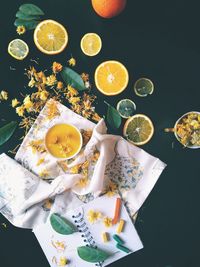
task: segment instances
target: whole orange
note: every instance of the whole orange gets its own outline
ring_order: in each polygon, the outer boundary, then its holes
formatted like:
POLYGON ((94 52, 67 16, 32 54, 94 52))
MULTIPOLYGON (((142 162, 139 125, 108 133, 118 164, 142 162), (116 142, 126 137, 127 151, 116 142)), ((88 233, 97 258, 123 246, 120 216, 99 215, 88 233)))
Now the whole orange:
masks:
POLYGON ((127 0, 91 0, 92 4, 93 7, 97 14, 104 18, 111 18, 115 16, 116 16, 122 12, 126 5, 127 0))

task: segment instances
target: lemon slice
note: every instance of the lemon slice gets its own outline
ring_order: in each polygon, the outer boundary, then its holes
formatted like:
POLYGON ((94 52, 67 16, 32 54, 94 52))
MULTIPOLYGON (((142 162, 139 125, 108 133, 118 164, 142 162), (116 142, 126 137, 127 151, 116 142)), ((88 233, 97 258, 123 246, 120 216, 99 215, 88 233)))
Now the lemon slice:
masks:
POLYGON ((129 75, 127 70, 123 64, 117 61, 112 60, 110 61, 106 61, 100 64, 97 68, 95 72, 95 83, 98 90, 102 93, 109 96, 120 94, 121 92, 125 90, 128 84, 129 79, 129 75))
POLYGON ((136 94, 137 95, 141 97, 146 97, 144 96, 150 95, 152 94, 154 90, 154 86, 152 81, 149 79, 145 78, 141 78, 137 80, 134 85, 134 90, 136 94))
POLYGON ((93 56, 97 55, 100 51, 102 47, 102 43, 101 39, 99 35, 95 33, 87 33, 82 37, 80 45, 81 47, 81 49, 85 55, 89 56, 93 56))
POLYGON ((60 53, 64 50, 67 45, 68 41, 68 34, 65 28, 59 23, 53 20, 44 20, 38 24, 34 32, 34 40, 35 44, 40 51, 46 54, 50 55, 54 55, 60 53))
POLYGON ((124 125, 123 134, 127 139, 127 140, 136 145, 143 145, 147 143, 152 138, 154 131, 154 127, 152 121, 146 115, 140 114, 136 114, 128 119, 124 125))
POLYGON ((8 46, 8 53, 14 58, 18 60, 23 60, 27 56, 29 52, 29 48, 28 46, 23 40, 19 39, 15 39, 11 41, 8 46))
POLYGON ((117 110, 122 118, 127 118, 131 117, 135 113, 136 107, 135 103, 132 100, 128 99, 123 99, 119 101, 117 105, 117 110))

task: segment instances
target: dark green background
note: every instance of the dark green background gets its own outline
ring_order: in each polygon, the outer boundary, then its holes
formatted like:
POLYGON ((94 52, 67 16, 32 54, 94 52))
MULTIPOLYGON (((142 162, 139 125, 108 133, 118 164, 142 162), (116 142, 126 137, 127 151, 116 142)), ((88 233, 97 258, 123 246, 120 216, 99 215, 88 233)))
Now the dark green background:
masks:
MULTIPOLYGON (((30 53, 28 58, 21 63, 13 59, 7 54, 7 44, 13 39, 18 37, 13 26, 15 14, 22 1, 5 0, 1 4, 0 27, 1 34, 0 49, 0 90, 8 90, 11 99, 19 95, 19 92, 28 93, 30 89, 23 89, 27 81, 23 74, 25 68, 32 64, 30 58, 39 58, 40 68, 45 69, 55 60, 65 64, 72 54, 77 60, 76 70, 80 72, 89 72, 93 81, 93 74, 96 67, 102 61, 112 59, 118 60, 124 63, 128 69, 130 76, 129 86, 121 95, 114 97, 103 97, 93 86, 93 91, 98 97, 97 108, 101 115, 105 114, 104 98, 115 106, 119 99, 127 97, 135 101, 138 113, 144 113, 151 117, 155 126, 155 135, 149 144, 144 146, 145 150, 161 159, 168 164, 152 192, 140 210, 136 226, 144 245, 144 249, 113 264, 117 267, 122 265, 140 267, 200 267, 199 246, 199 196, 200 174, 199 150, 184 149, 175 139, 173 135, 164 133, 163 128, 173 126, 178 117, 191 110, 199 110, 200 100, 200 37, 200 25, 199 8, 195 1, 146 1, 142 0, 136 1, 129 0, 125 11, 119 16, 109 20, 105 20, 97 16, 92 9, 89 0, 61 0, 31 1, 40 6, 45 12, 45 18, 55 19, 65 25, 69 33, 69 45, 63 53, 54 57, 44 55, 35 48, 32 38, 32 31, 21 37, 29 44, 30 53), (80 38, 87 32, 96 32, 101 36, 103 43, 103 49, 98 56, 90 58, 83 55, 79 46, 80 38), (133 85, 137 78, 144 76, 149 77, 155 83, 155 91, 153 95, 145 98, 139 98, 134 94, 133 85), (17 71, 10 71, 10 66, 15 67, 17 71)), ((1 217, 0 221, 8 224, 6 229, 0 225, 0 267, 12 267, 16 266, 25 267, 47 267, 48 263, 34 236, 30 230, 17 229, 7 222, 5 218, 1 217)), ((1 125, 10 120, 18 119, 11 107, 7 103, 0 104, 0 113, 1 125)), ((16 132, 13 138, 0 149, 1 152, 6 152, 17 144, 20 133, 16 132)))

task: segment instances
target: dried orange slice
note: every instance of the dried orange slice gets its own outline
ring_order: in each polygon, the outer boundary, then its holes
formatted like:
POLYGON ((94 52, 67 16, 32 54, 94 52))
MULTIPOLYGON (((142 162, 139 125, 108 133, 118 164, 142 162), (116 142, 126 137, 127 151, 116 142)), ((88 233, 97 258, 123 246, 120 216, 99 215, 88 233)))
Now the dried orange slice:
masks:
POLYGON ((93 56, 97 55, 100 51, 102 47, 102 42, 100 36, 95 33, 88 33, 84 35, 81 40, 81 49, 85 55, 92 56, 93 56))
POLYGON ((40 51, 46 54, 50 55, 54 55, 60 53, 64 50, 67 45, 68 41, 68 34, 65 28, 59 23, 53 20, 44 20, 38 24, 34 32, 34 40, 35 44, 40 51))
POLYGON ((104 94, 110 96, 119 94, 126 89, 129 79, 129 75, 127 70, 123 64, 117 61, 111 60, 110 61, 106 61, 100 64, 97 68, 95 72, 95 83, 98 90, 104 94))
POLYGON ((136 145, 143 145, 150 141, 151 137, 152 138, 154 131, 154 127, 152 122, 150 119, 150 118, 143 114, 136 114, 128 119, 124 125, 123 134, 127 139, 127 140, 136 145))

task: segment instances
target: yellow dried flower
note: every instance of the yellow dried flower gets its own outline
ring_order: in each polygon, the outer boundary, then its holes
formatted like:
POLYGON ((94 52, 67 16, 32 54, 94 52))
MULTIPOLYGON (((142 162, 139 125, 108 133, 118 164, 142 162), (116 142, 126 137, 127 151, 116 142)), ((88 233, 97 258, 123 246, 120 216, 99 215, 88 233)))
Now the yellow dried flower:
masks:
POLYGON ((76 61, 75 58, 71 57, 68 61, 68 64, 71 66, 75 66, 76 65, 76 61))
POLYGON ((106 189, 107 193, 105 194, 109 197, 111 197, 117 193, 117 185, 111 181, 109 181, 109 183, 106 189))
POLYGON ((82 188, 86 187, 88 183, 89 179, 88 181, 88 178, 82 178, 78 181, 77 186, 78 186, 82 188))
POLYGON ((82 112, 82 116, 86 118, 89 118, 91 116, 91 112, 88 110, 88 111, 83 109, 82 112))
POLYGON ((41 139, 36 139, 38 140, 33 140, 27 145, 31 147, 33 153, 39 152, 42 153, 46 151, 44 144, 44 141, 41 139))
POLYGON ((94 113, 92 116, 92 120, 97 121, 95 122, 99 122, 101 119, 101 118, 97 113, 94 113))
POLYGON ((48 91, 44 90, 39 93, 39 97, 42 101, 46 101, 49 95, 48 91))
POLYGON ((103 222, 106 228, 107 226, 108 228, 112 226, 112 219, 108 217, 105 217, 103 220, 103 222))
POLYGON ((89 74, 83 73, 81 75, 82 80, 85 82, 89 80, 89 74))
POLYGON ((70 85, 68 85, 67 88, 68 89, 67 96, 69 98, 73 97, 78 95, 78 91, 70 85))
POLYGON ((53 62, 52 69, 54 73, 58 73, 58 72, 62 71, 63 66, 59 63, 55 62, 53 62))
POLYGON ((24 106, 22 105, 16 108, 16 113, 21 117, 25 116, 24 115, 24 106))
POLYGON ((16 98, 12 100, 12 106, 13 108, 17 106, 17 105, 21 103, 19 102, 16 98))
POLYGON ((83 139, 83 145, 86 145, 90 139, 92 135, 92 130, 81 130, 81 132, 83 139))
POLYGON ((28 95, 24 98, 23 102, 24 104, 24 108, 27 110, 29 110, 33 107, 33 103, 30 98, 30 95, 28 95))
POLYGON ((100 152, 96 150, 93 154, 92 159, 93 161, 97 161, 99 159, 100 153, 100 152))
POLYGON ((56 241, 52 240, 51 242, 53 246, 57 251, 58 252, 64 252, 67 246, 66 247, 65 241, 57 241, 59 240, 56 241))
POLYGON ((52 101, 51 101, 47 103, 47 118, 50 120, 57 116, 61 115, 60 114, 59 110, 56 103, 52 101))
POLYGON ((76 104, 72 106, 72 110, 78 114, 80 114, 82 109, 80 105, 78 104, 76 104))
POLYGON ((62 89, 63 87, 63 82, 59 81, 58 81, 57 85, 57 89, 62 89))
POLYGON ((103 216, 102 215, 101 212, 97 212, 93 210, 90 210, 87 215, 87 218, 89 222, 93 224, 94 223, 99 219, 103 216))
POLYGON ((50 210, 52 206, 53 202, 52 199, 47 199, 43 202, 45 203, 41 206, 48 210, 50 210))
POLYGON ((49 177, 49 173, 46 168, 42 170, 41 170, 38 175, 40 176, 38 177, 45 178, 49 177))
POLYGON ((0 100, 7 100, 8 98, 8 92, 7 92, 3 90, 0 92, 0 100))
POLYGON ((66 257, 65 256, 61 256, 58 263, 58 266, 63 267, 61 266, 66 266, 68 263, 68 261, 66 257))
POLYGON ((56 83, 57 79, 56 81, 56 76, 53 74, 49 76, 46 78, 46 85, 51 86, 52 86, 56 83))
POLYGON ((40 158, 37 163, 36 165, 38 166, 42 164, 43 162, 44 164, 45 159, 44 158, 40 158))
POLYGON ((76 174, 80 173, 81 169, 81 164, 77 164, 79 165, 76 165, 71 168, 70 169, 70 173, 75 174, 76 174))
POLYGON ((16 32, 20 35, 24 34, 26 32, 26 28, 22 25, 20 26, 18 26, 16 30, 16 32))
POLYGON ((80 102, 81 98, 80 100, 80 97, 72 97, 68 100, 70 104, 71 103, 73 105, 74 105, 80 102))
POLYGON ((33 88, 35 86, 36 82, 34 78, 32 76, 31 79, 28 84, 29 87, 33 88))

